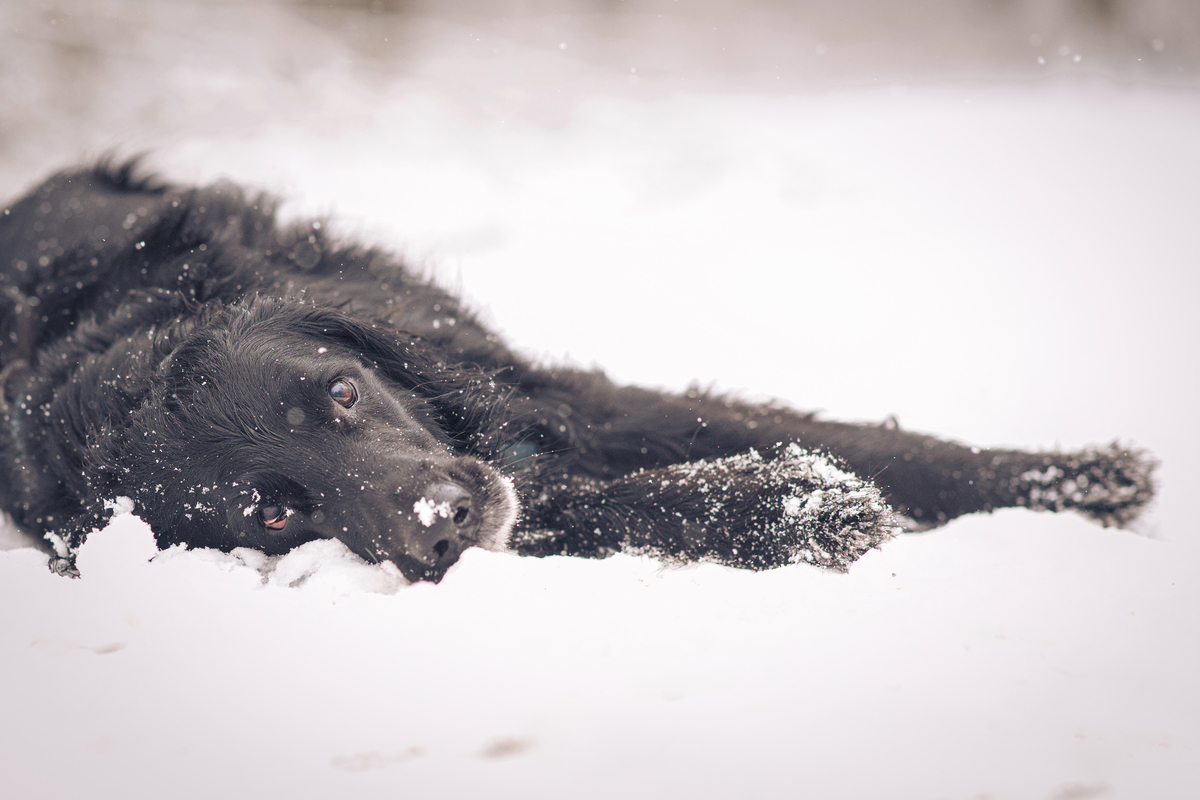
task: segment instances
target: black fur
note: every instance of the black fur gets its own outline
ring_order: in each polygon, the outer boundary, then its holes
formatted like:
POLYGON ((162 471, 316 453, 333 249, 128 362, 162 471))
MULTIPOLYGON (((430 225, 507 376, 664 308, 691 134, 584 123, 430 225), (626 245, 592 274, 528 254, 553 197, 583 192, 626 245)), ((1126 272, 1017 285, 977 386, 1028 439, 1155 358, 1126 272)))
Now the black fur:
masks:
POLYGON ((449 294, 410 272, 387 253, 335 241, 319 223, 277 227, 270 199, 224 184, 198 189, 176 188, 138 177, 132 164, 55 175, 0 216, 0 394, 5 426, 0 442, 0 501, 19 526, 47 539, 57 570, 71 572, 75 548, 107 519, 106 501, 128 495, 163 545, 250 547, 277 554, 311 539, 337 537, 369 561, 392 560, 410 579, 438 579, 468 545, 526 553, 600 556, 632 549, 675 560, 708 559, 756 570, 801 561, 842 569, 894 531, 893 508, 920 527, 1003 506, 1079 510, 1105 524, 1126 524, 1152 496, 1149 459, 1115 444, 1081 453, 1038 453, 970 448, 897 428, 832 423, 777 405, 753 405, 695 390, 680 396, 614 385, 599 373, 533 365, 513 352, 449 294))

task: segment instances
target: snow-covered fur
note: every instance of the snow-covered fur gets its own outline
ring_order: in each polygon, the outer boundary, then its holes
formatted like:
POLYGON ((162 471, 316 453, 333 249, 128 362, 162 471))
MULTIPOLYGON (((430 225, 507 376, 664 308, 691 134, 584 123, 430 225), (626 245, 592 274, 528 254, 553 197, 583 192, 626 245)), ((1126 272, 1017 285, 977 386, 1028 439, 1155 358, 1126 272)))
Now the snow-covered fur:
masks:
POLYGON ((1105 524, 1127 524, 1152 497, 1151 460, 1117 444, 1072 454, 972 448, 887 426, 833 424, 779 405, 754 405, 696 390, 676 395, 614 385, 600 372, 533 365, 513 352, 454 298, 385 253, 334 240, 320 221, 277 227, 270 200, 225 184, 193 190, 137 178, 133 166, 105 166, 53 176, 0 215, 0 503, 19 525, 45 539, 59 571, 71 572, 76 547, 107 518, 114 497, 128 497, 162 544, 255 549, 278 554, 311 539, 339 538, 367 561, 391 561, 410 579, 438 580, 466 547, 596 556, 632 549, 672 561, 706 559, 757 570, 803 561, 840 570, 894 533, 898 516, 925 528, 962 514, 1009 506, 1080 511, 1105 524))
POLYGON ((807 451, 794 443, 774 449, 767 458, 755 450, 711 461, 703 459, 635 473, 616 481, 578 480, 560 503, 539 510, 550 513, 543 526, 515 534, 513 543, 518 552, 540 553, 555 550, 554 528, 570 519, 570 532, 560 546, 563 553, 605 554, 620 551, 645 553, 667 561, 701 557, 751 569, 767 569, 785 563, 805 562, 843 571, 867 550, 884 542, 894 533, 892 511, 875 486, 841 469, 827 456, 807 451), (593 524, 591 543, 583 534, 593 524))

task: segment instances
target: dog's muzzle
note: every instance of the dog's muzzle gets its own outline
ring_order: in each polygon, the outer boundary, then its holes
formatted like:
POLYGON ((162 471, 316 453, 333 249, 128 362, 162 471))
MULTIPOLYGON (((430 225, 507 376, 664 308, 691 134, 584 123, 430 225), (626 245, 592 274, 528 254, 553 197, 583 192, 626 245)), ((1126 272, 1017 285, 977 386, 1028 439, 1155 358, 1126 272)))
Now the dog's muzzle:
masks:
POLYGON ((517 514, 517 500, 510 481, 488 465, 471 458, 462 458, 434 468, 435 475, 419 493, 398 489, 395 497, 396 511, 385 539, 375 551, 379 560, 391 560, 410 581, 439 581, 467 548, 473 546, 494 550, 504 549, 517 514))

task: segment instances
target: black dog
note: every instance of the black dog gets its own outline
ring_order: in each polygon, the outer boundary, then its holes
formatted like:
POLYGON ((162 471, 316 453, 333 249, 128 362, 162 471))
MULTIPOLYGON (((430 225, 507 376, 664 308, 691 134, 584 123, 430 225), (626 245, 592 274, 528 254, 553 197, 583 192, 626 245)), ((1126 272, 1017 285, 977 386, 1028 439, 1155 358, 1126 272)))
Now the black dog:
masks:
POLYGON ((631 549, 674 560, 707 559, 756 570, 802 561, 840 569, 896 531, 893 508, 919 528, 993 508, 1077 509, 1105 524, 1126 524, 1152 496, 1151 462, 1141 454, 1113 445, 1074 454, 980 450, 897 429, 826 422, 781 406, 752 405, 695 391, 679 396, 613 385, 600 373, 534 366, 510 350, 449 295, 379 251, 335 242, 319 223, 278 228, 269 198, 248 195, 230 185, 184 190, 137 177, 128 165, 57 174, 0 216, 0 404, 2 411, 0 502, 20 526, 46 538, 57 571, 72 572, 75 548, 107 518, 104 501, 127 495, 164 546, 251 547, 278 554, 312 539, 336 537, 368 561, 392 560, 409 579, 438 580, 467 546, 594 557, 631 549))

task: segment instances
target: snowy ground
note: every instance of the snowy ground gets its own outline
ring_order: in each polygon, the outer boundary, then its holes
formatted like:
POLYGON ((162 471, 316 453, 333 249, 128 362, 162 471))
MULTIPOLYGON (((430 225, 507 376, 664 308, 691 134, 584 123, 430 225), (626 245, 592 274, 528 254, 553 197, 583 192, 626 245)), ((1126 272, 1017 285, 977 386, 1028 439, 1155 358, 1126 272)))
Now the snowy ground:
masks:
MULTIPOLYGON (((684 57, 716 42, 680 22, 675 41, 642 18, 544 14, 498 22, 462 15, 360 15, 351 4, 78 2, 0 8, 0 195, 14 196, 49 170, 104 151, 153 149, 151 164, 178 181, 232 178, 286 194, 288 214, 330 213, 341 230, 392 246, 463 291, 520 347, 547 359, 602 365, 619 380, 680 389, 691 380, 848 419, 883 420, 984 445, 1072 448, 1121 436, 1160 457, 1160 499, 1135 532, 1103 530, 1074 517, 1007 511, 896 540, 840 576, 801 566, 756 575, 708 565, 666 571, 647 559, 533 560, 471 550, 441 584, 405 587, 328 543, 302 548, 277 563, 205 552, 156 554, 146 528, 124 515, 83 548, 79 582, 54 577, 30 548, 0 551, 0 792, 11 797, 723 797, 1085 799, 1200 796, 1200 530, 1195 511, 1200 271, 1200 116, 1192 15, 1122 46, 1017 21, 1018 45, 960 46, 939 73, 896 40, 877 57, 787 62, 781 86, 770 73, 777 53, 837 58, 847 42, 748 15, 728 62, 684 57)), ((937 42, 972 40, 964 21, 937 42)))

